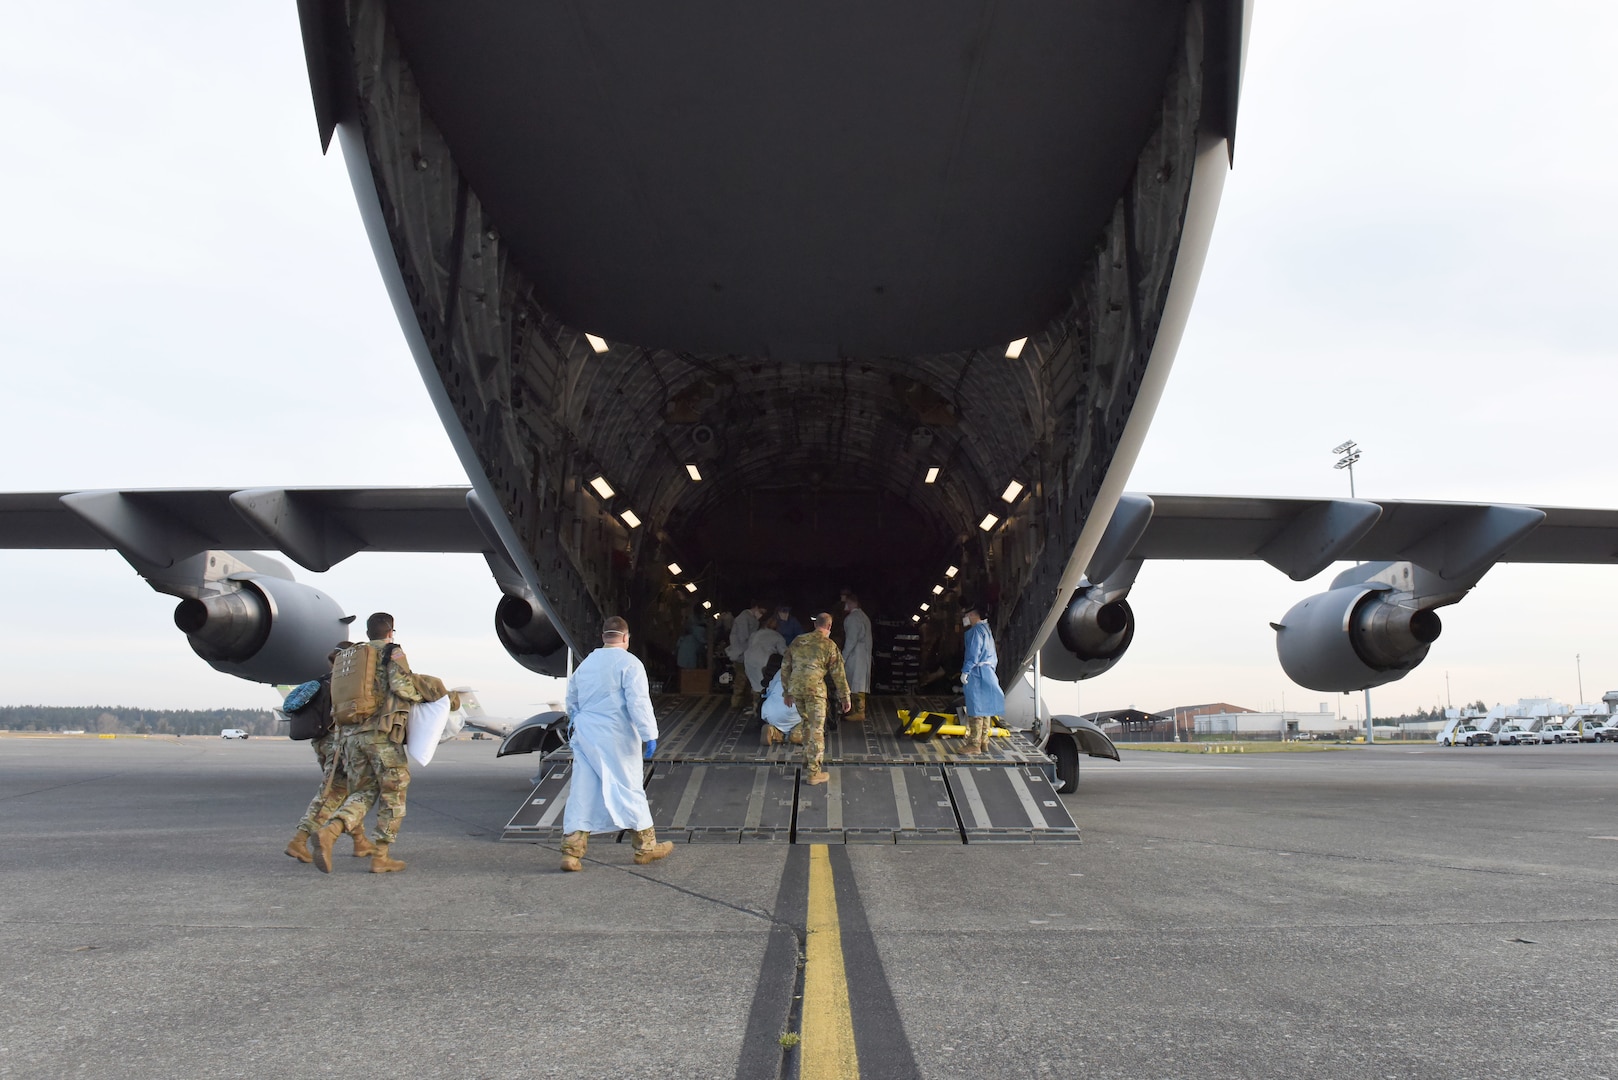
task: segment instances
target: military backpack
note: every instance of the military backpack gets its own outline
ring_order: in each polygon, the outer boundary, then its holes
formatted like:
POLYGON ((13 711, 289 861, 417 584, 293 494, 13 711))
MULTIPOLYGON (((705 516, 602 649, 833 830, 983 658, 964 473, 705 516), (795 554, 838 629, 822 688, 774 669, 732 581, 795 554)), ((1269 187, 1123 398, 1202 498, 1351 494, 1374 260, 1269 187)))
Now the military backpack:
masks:
POLYGON ((359 643, 340 652, 333 663, 331 685, 332 717, 336 724, 345 726, 360 723, 375 714, 382 704, 377 692, 377 670, 379 661, 385 667, 396 645, 389 643, 379 657, 379 651, 367 643, 359 643))

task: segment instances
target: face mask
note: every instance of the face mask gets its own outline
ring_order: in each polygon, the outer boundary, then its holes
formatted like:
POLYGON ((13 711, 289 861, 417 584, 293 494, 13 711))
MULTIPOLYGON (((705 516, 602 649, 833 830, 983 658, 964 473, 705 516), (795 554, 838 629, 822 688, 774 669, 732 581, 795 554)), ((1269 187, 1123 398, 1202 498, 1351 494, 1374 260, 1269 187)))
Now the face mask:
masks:
POLYGON ((964 627, 969 627, 971 623, 969 616, 963 616, 960 624, 964 627))

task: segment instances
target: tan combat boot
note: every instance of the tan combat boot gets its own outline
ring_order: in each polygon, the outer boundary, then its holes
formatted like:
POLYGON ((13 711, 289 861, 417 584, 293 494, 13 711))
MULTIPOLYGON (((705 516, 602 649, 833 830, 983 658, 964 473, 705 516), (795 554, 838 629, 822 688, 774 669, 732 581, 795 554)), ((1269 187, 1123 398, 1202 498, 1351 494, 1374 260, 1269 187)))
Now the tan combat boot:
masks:
POLYGON ((792 745, 802 745, 804 740, 804 727, 801 722, 793 728, 789 735, 788 740, 792 745))
POLYGON ((586 854, 589 837, 589 832, 580 831, 567 834, 564 838, 562 844, 563 858, 561 864, 561 870, 571 872, 577 872, 583 870, 582 857, 586 854))
POLYGON ((286 855, 306 864, 314 861, 308 844, 310 832, 301 826, 295 833, 284 850, 286 855))
POLYGON ((634 849, 633 861, 638 865, 644 865, 664 858, 672 852, 674 845, 669 841, 658 842, 653 827, 642 830, 635 830, 632 834, 632 845, 634 849))
POLYGON ((379 843, 374 846, 374 852, 371 857, 371 863, 370 872, 374 874, 402 871, 408 866, 404 861, 393 859, 389 856, 390 845, 386 843, 379 843))
POLYGON ((353 844, 353 857, 358 858, 373 857, 378 848, 366 837, 363 826, 350 834, 353 844))
POLYGON ((332 847, 345 830, 343 822, 339 820, 333 820, 323 827, 314 836, 315 845, 313 851, 313 859, 317 867, 324 873, 330 873, 332 869, 332 847))

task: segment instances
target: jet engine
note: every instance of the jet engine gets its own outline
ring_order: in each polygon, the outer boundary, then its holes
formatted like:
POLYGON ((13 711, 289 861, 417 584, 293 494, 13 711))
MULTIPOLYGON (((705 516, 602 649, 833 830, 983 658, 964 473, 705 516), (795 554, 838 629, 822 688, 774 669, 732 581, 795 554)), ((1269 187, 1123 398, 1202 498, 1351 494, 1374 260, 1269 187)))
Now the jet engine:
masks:
POLYGON ((495 616, 495 627, 498 638, 511 657, 524 667, 536 673, 559 678, 566 674, 566 645, 543 608, 531 597, 507 593, 499 602, 495 616))
POLYGON ((336 602, 318 590, 284 577, 256 573, 236 574, 219 583, 221 590, 181 600, 174 613, 175 626, 185 633, 194 652, 216 670, 260 683, 302 683, 328 671, 327 655, 348 635, 348 623, 336 602))
POLYGON ((1376 687, 1403 678, 1424 659, 1443 628, 1438 614, 1429 606, 1421 606, 1413 595, 1382 584, 1361 584, 1338 588, 1307 598, 1293 607, 1276 627, 1279 660, 1288 677, 1303 687, 1326 692, 1350 692, 1376 687))
POLYGON ((1042 650, 1041 660, 1043 676, 1064 681, 1077 681, 1096 677, 1111 669, 1124 655, 1132 641, 1135 629, 1135 621, 1130 605, 1121 593, 1106 591, 1102 585, 1078 589, 1058 619, 1055 630, 1042 650))

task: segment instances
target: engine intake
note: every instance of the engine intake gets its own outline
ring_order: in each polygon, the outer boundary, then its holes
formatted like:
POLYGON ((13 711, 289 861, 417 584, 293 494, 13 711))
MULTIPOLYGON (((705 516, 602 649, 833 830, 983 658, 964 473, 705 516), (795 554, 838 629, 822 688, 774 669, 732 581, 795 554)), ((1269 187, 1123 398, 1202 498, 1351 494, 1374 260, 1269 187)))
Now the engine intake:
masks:
POLYGON ((1422 662, 1442 630, 1442 620, 1432 608, 1418 608, 1410 595, 1358 584, 1309 597, 1293 607, 1277 627, 1277 651, 1283 669, 1294 682, 1311 689, 1329 692, 1347 692, 1371 688, 1399 680, 1422 662))

